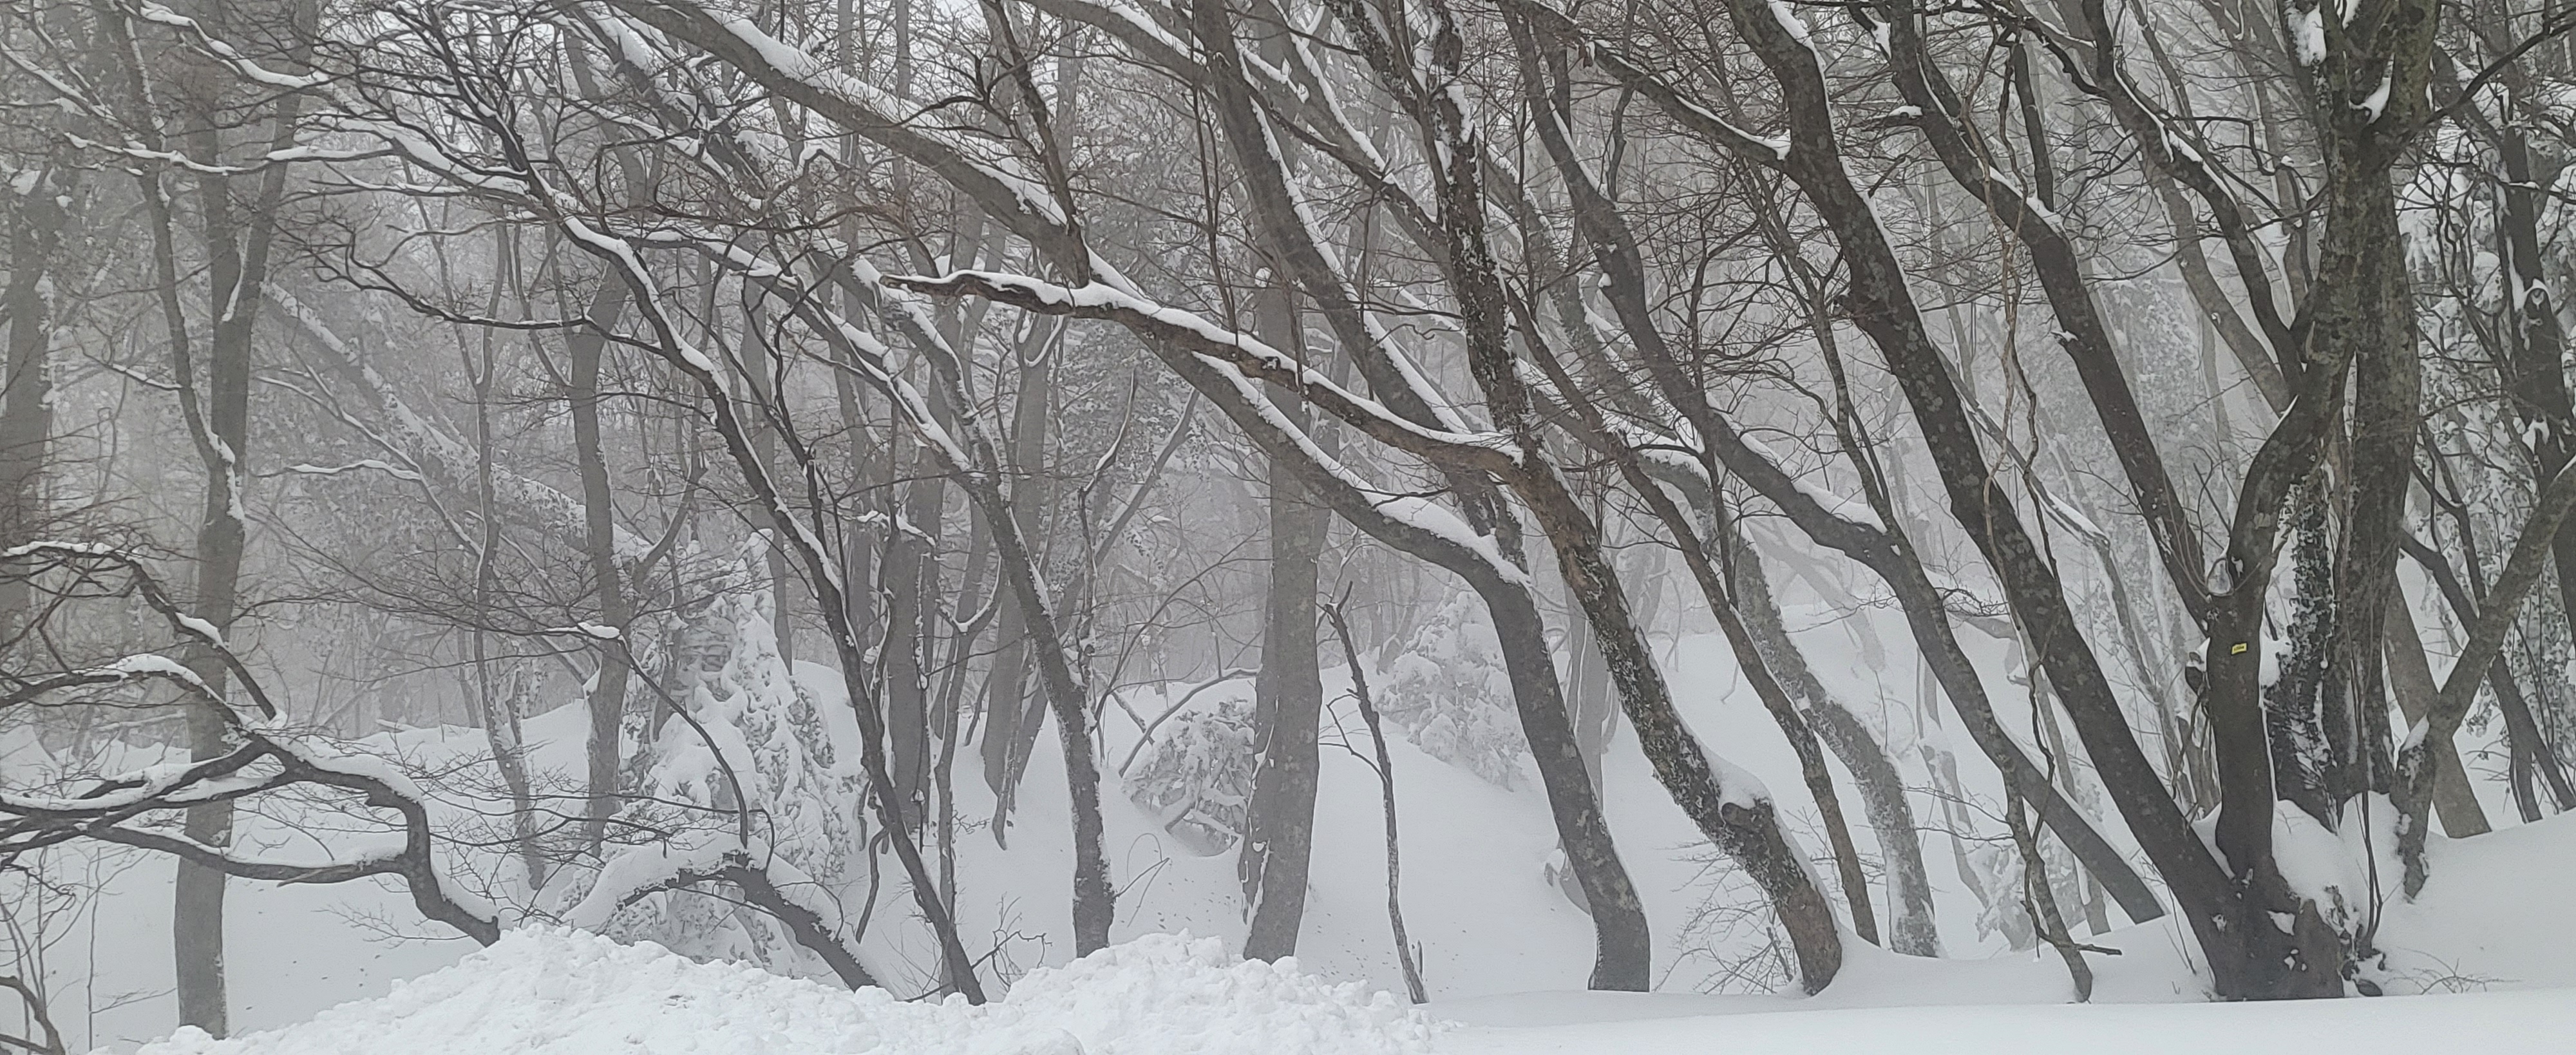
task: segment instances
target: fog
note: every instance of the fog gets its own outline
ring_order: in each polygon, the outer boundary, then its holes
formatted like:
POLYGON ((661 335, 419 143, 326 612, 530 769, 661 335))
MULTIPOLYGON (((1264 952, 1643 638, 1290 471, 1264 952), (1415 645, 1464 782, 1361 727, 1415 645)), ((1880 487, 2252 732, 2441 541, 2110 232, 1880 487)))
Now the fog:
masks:
POLYGON ((1033 971, 1167 932, 1425 1002, 1550 989, 1907 997, 1885 964, 2017 956, 2046 970, 1988 992, 2271 998, 2424 991, 2489 968, 2432 963, 2446 926, 2404 913, 2471 838, 2576 808, 2572 409, 2565 373, 2576 22, 2542 4, 1974 3, 998 0, 967 4, 699 0, 32 0, 0 14, 0 331, 0 1048, 48 1052, 285 1026, 518 933, 578 931, 896 996, 999 999, 1033 971))

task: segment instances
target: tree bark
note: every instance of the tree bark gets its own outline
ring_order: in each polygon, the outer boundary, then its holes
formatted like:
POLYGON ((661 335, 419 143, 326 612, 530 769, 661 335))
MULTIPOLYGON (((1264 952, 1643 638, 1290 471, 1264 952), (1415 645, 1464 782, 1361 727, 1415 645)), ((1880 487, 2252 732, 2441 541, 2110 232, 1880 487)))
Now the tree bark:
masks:
POLYGON ((2506 562, 2484 600, 2483 609, 2470 628, 2467 641, 2423 719, 2416 723, 2397 759, 2392 797, 2402 813, 2398 829, 2400 855, 2405 862, 2404 891, 2410 899, 2419 892, 2427 877, 2423 856, 2439 748, 2448 745, 2469 709, 2482 676, 2497 659, 2521 605, 2545 567, 2556 536, 2576 501, 2576 463, 2560 470, 2542 488, 2506 562))
MULTIPOLYGON (((1007 599, 1000 628, 1001 653, 997 653, 992 678, 987 687, 987 705, 993 709, 987 721, 985 755, 987 776, 998 796, 993 830, 1000 841, 1008 814, 1015 805, 1017 788, 1047 715, 1044 699, 1028 696, 1026 686, 1032 661, 1043 662, 1033 651, 1043 646, 1030 638, 1035 622, 1024 596, 1013 590, 1007 599)), ((1019 349, 1020 385, 1014 401, 1009 463, 1019 479, 1009 495, 1018 517, 1014 532, 1024 538, 1042 537, 1051 490, 1044 460, 1050 421, 1048 410, 1054 363, 1047 346, 1051 325, 1035 325, 1019 349)))
MULTIPOLYGON (((1508 341, 1510 306, 1487 238, 1482 145, 1457 95, 1415 92, 1413 119, 1441 150, 1433 174, 1444 266, 1464 331, 1468 369, 1497 428, 1518 446, 1514 472, 1505 479, 1550 543, 1562 580, 1592 625, 1623 706, 1660 783, 1702 832, 1764 891, 1790 940, 1801 985, 1809 993, 1821 991, 1838 974, 1845 955, 1832 911, 1780 826, 1774 804, 1739 772, 1720 772, 1679 715, 1615 570, 1603 554, 1599 527, 1569 490, 1561 470, 1547 451, 1535 407, 1508 341)), ((1402 95, 1416 76, 1432 82, 1459 75, 1461 39, 1451 14, 1436 0, 1426 5, 1430 22, 1425 46, 1405 55, 1377 31, 1371 15, 1351 0, 1335 0, 1334 13, 1379 77, 1402 95)), ((1203 40, 1211 26, 1212 0, 1198 0, 1203 40)))
MULTIPOLYGON (((1686 128, 1747 161, 1775 168, 1796 183, 1842 246, 1849 283, 1845 301, 1851 320, 1876 343, 1909 404, 1948 495, 1950 510, 2002 581, 2019 622, 2027 629, 2103 781, 2144 848, 2184 904, 2221 992, 2235 997, 2340 992, 2334 965, 2300 962, 2266 910, 2248 903, 2181 814, 2130 731, 2096 657, 2076 626, 2058 578, 1986 463, 1954 379, 1926 330, 1900 264, 1871 206, 1846 171, 1816 54, 1769 9, 1745 0, 1730 0, 1728 8, 1738 33, 1755 49, 1783 92, 1790 133, 1785 149, 1757 140, 1683 101, 1668 85, 1638 76, 1639 87, 1686 128)), ((2251 734, 2260 750, 2260 724, 2251 734)))
POLYGON ((1427 1002, 1425 984, 1402 916, 1396 785, 1379 715, 1368 686, 1365 671, 1339 605, 1324 608, 1340 644, 1353 684, 1353 695, 1371 739, 1381 788, 1387 855, 1388 914, 1394 942, 1411 1001, 1417 1005, 1427 1002))

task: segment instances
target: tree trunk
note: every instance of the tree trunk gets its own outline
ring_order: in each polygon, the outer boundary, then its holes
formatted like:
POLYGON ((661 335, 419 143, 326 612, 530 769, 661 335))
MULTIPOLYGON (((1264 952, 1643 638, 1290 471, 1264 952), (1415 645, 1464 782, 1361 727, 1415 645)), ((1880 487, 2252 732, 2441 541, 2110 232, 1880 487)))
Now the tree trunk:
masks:
MULTIPOLYGON (((253 333, 262 298, 275 219, 286 190, 287 165, 271 165, 262 176, 257 200, 245 217, 232 198, 232 179, 217 172, 195 177, 207 254, 211 328, 203 378, 185 363, 176 364, 182 400, 204 399, 200 453, 208 479, 196 541, 196 616, 228 635, 238 610, 238 590, 246 537, 242 491, 249 448, 249 393, 253 369, 253 333)), ((229 1027, 224 964, 224 873, 183 860, 178 865, 173 919, 177 993, 182 1022, 221 1037, 229 1027)), ((217 98, 187 100, 187 152, 202 164, 221 164, 226 159, 217 98)), ((232 828, 229 803, 189 808, 184 827, 188 838, 211 847, 228 844, 232 828)), ((201 706, 191 706, 188 720, 192 758, 205 759, 230 751, 223 722, 201 706)), ((276 103, 270 150, 281 150, 293 145, 299 96, 287 94, 276 103)), ((219 695, 227 670, 208 649, 191 650, 189 665, 219 695)), ((311 0, 297 0, 281 20, 300 36, 312 22, 311 0)), ((228 22, 221 5, 209 4, 205 20, 211 29, 228 22)), ((172 334, 174 352, 184 355, 185 336, 172 334)), ((298 43, 295 57, 300 67, 304 44, 298 43)))
MULTIPOLYGON (((2493 141, 2503 171, 2498 186, 2501 239, 2512 277, 2508 286, 2515 309, 2513 333, 2497 362, 2512 411, 2530 427, 2523 429, 2536 479, 2547 480, 2576 453, 2576 400, 2571 400, 2562 360, 2566 352, 2566 338, 2558 319, 2561 299, 2545 279, 2542 235, 2543 173, 2535 170, 2533 153, 2522 121, 2490 122, 2481 114, 2466 122, 2493 141)), ((2576 525, 2568 525, 2552 540, 2555 563, 2559 569, 2576 569, 2576 525)), ((2576 633, 2576 572, 2562 570, 2556 577, 2563 614, 2576 633)), ((2504 26, 2481 27, 2492 38, 2504 26)))
MULTIPOLYGON (((1025 689, 1035 649, 1043 647, 1030 639, 1034 621, 1023 597, 1014 590, 1006 598, 993 674, 987 685, 986 772, 998 798, 993 829, 998 842, 1016 798, 1016 790, 1048 713, 1042 696, 1030 697, 1025 689)), ((1057 328, 1051 321, 1034 324, 1019 348, 1020 385, 1014 404, 1009 464, 1018 480, 1009 497, 1018 517, 1014 532, 1024 539, 1042 538, 1051 491, 1043 461, 1050 421, 1048 410, 1054 364, 1049 335, 1057 328)))
POLYGON ((1619 858, 1567 710, 1532 584, 1518 567, 1501 563, 1498 552, 1471 548, 1453 536, 1427 530, 1387 512, 1383 495, 1364 491, 1344 469, 1323 459, 1319 448, 1283 428, 1279 412, 1249 388, 1193 353, 1150 340, 1147 348, 1218 407, 1275 463, 1295 467, 1309 493, 1351 524, 1393 549, 1461 576, 1488 606, 1524 736, 1530 747, 1560 840, 1585 898, 1595 928, 1596 957, 1588 985, 1593 989, 1643 991, 1650 986, 1650 935, 1642 903, 1619 858))
POLYGON ((1897 909, 1889 934, 1891 948, 1906 955, 1940 956, 1931 895, 1915 820, 1899 771, 1866 724, 1824 688, 1787 632, 1759 553, 1730 517, 1721 542, 1734 550, 1731 566, 1739 601, 1756 646, 1791 697, 1804 709, 1816 733, 1852 773, 1863 800, 1865 813, 1879 840, 1883 863, 1897 909))
MULTIPOLYGON (((0 309, 9 319, 5 364, 5 393, 0 393, 0 546, 32 541, 45 526, 43 474, 48 460, 52 423, 50 356, 53 320, 46 279, 61 241, 66 214, 55 198, 73 193, 68 167, 48 164, 27 194, 16 195, 11 209, 9 283, 0 296, 0 309)), ((8 642, 24 630, 31 597, 28 581, 14 577, 0 583, 0 642, 8 642)))
MULTIPOLYGON (((2400 592, 2392 591, 2386 602, 2386 654, 2392 691, 2409 726, 2423 719, 2438 691, 2411 611, 2400 592)), ((2447 742, 2430 748, 2435 775, 2433 798, 2447 835, 2455 839, 2488 833, 2492 828, 2469 781, 2455 746, 2447 742)))
MULTIPOLYGON (((1600 528, 1570 491, 1543 441, 1537 411, 1509 343, 1510 302, 1487 239, 1482 149, 1456 95, 1435 94, 1421 101, 1415 119, 1442 149, 1434 175, 1444 270, 1457 301, 1471 375, 1497 428, 1519 447, 1517 469, 1505 482, 1523 502, 1553 550, 1561 579, 1591 624, 1623 706, 1660 783, 1701 831, 1764 891, 1790 940, 1804 991, 1819 992, 1838 974, 1844 958, 1840 934, 1829 906, 1781 827, 1774 804, 1734 772, 1721 773, 1681 718, 1631 607, 1625 588, 1602 550, 1600 528)), ((1390 68, 1396 57, 1381 52, 1368 55, 1380 78, 1401 84, 1415 72, 1390 68)), ((1457 76, 1435 48, 1423 76, 1457 76)), ((1442 39, 1454 42, 1457 30, 1444 9, 1434 6, 1442 39)), ((1199 0, 1200 25, 1208 26, 1209 0, 1199 0)))
POLYGON ((628 294, 625 285, 612 276, 603 279, 584 314, 590 325, 571 331, 567 337, 569 402, 582 500, 584 547, 601 624, 618 632, 621 640, 600 642, 596 647, 597 665, 586 703, 587 719, 585 806, 580 835, 582 852, 597 855, 616 807, 617 778, 622 762, 623 717, 630 674, 624 635, 632 632, 634 616, 616 550, 613 501, 600 420, 602 356, 607 336, 622 316, 628 294))
POLYGON ((1617 709, 1607 679, 1605 663, 1585 621, 1578 619, 1568 621, 1565 634, 1568 672, 1565 681, 1568 703, 1578 745, 1596 796, 1600 793, 1603 761, 1616 732, 1617 709))
POLYGON ((929 464, 932 459, 925 450, 910 462, 909 481, 890 504, 897 518, 887 533, 881 582, 887 601, 886 633, 881 652, 886 689, 884 694, 893 795, 908 825, 918 827, 924 821, 931 764, 928 653, 935 638, 937 571, 936 541, 944 498, 944 478, 929 464))
MULTIPOLYGON (((488 649, 488 628, 497 625, 491 602, 498 589, 502 525, 494 488, 494 457, 491 412, 497 369, 493 329, 485 328, 479 360, 461 339, 462 364, 471 379, 477 464, 476 508, 482 526, 476 552, 470 655, 480 722, 496 769, 510 798, 512 828, 527 890, 542 890, 547 872, 535 839, 532 795, 521 732, 521 701, 516 670, 497 673, 488 649)), ((503 227, 495 251, 499 263, 485 313, 497 316, 505 272, 511 268, 510 230, 503 227)))
POLYGON ((1371 739, 1381 789, 1387 853, 1388 909, 1391 930, 1410 1000, 1417 1005, 1427 1002, 1426 989, 1401 911, 1400 861, 1396 785, 1378 711, 1371 696, 1363 667, 1339 604, 1323 609, 1336 632, 1353 684, 1353 695, 1371 739))
MULTIPOLYGON (((1295 469, 1273 463, 1269 469, 1268 524, 1270 553, 1261 668, 1255 684, 1255 769, 1244 837, 1237 864, 1251 918, 1243 955, 1267 961, 1294 954, 1304 909, 1320 763, 1318 740, 1323 698, 1317 643, 1319 559, 1332 523, 1330 509, 1313 502, 1299 484, 1295 469)), ((1276 347, 1303 348, 1290 291, 1275 285, 1260 292, 1264 338, 1276 347)), ((1307 415, 1292 393, 1274 390, 1293 426, 1305 430, 1307 415)))
MULTIPOLYGON (((1602 288, 1654 383, 1726 467, 1775 503, 1816 542, 1845 552, 1875 570, 1895 591, 1919 646, 1976 741, 2020 791, 2039 808, 2040 818, 2106 881, 2130 918, 2143 921, 2163 914, 2152 893, 2126 863, 2056 791, 1996 721, 1979 677, 1950 632, 1948 607, 1901 532, 1875 530, 1827 511, 1794 479, 1747 445, 1728 421, 1713 411, 1700 385, 1685 374, 1663 338, 1644 295, 1647 287, 1641 259, 1626 221, 1577 160, 1543 93, 1535 93, 1536 128, 1575 199, 1575 221, 1589 236, 1605 279, 1602 288)), ((1837 168, 1821 164, 1800 178, 1827 193, 1841 186, 1846 214, 1867 215, 1837 168)), ((1539 81, 1534 39, 1521 39, 1524 84, 1539 81)), ((1612 70, 1633 87, 1669 92, 1630 66, 1612 70)), ((1826 123, 1810 147, 1831 158, 1831 129, 1826 123)), ((1686 473, 1679 485, 1704 492, 1710 487, 1706 478, 1686 473)), ((1532 13, 1531 29, 1549 16, 1538 8, 1514 8, 1532 13)), ((1660 100, 1690 113, 1705 114, 1676 99, 1660 100)), ((1780 40, 1780 48, 1803 48, 1802 44, 1780 40)), ((1515 19, 1515 33, 1528 31, 1515 19)))

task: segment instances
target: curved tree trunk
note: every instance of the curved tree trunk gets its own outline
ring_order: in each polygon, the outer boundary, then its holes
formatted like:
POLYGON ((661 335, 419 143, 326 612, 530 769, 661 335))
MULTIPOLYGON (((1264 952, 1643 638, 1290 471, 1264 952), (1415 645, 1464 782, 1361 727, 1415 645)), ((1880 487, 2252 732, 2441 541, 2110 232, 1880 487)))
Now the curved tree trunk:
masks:
MULTIPOLYGON (((2402 714, 2410 726, 2424 718, 2438 692, 2414 619, 2400 591, 2388 597, 2385 623, 2387 639, 2386 652, 2391 687, 2402 714)), ((2447 835, 2456 839, 2487 833, 2493 829, 2469 781, 2454 743, 2427 744, 2431 762, 2436 770, 2432 797, 2447 835)))
POLYGON ((1898 768, 1865 723, 1826 690, 1783 625, 1778 604, 1757 550, 1732 520, 1719 526, 1721 544, 1730 546, 1738 599, 1756 647, 1793 700, 1804 709, 1819 739, 1834 751, 1854 777, 1869 822, 1876 833, 1896 912, 1889 930, 1890 947, 1901 954, 1940 956, 1932 899, 1917 826, 1898 768))
POLYGON ((1643 991, 1650 987, 1651 941, 1642 903, 1619 858, 1601 806, 1598 787, 1586 763, 1585 750, 1569 718, 1547 644, 1543 619, 1528 584, 1481 567, 1466 577, 1488 606, 1525 738, 1530 746, 1559 836, 1596 931, 1596 961, 1588 983, 1592 989, 1643 991))
POLYGON ((1558 834, 1589 907, 1597 938, 1590 988, 1641 991, 1649 988, 1651 945, 1642 903, 1619 858, 1567 710, 1532 584, 1520 569, 1498 562, 1498 555, 1389 512, 1385 495, 1369 492, 1319 448, 1286 426, 1285 418, 1241 380, 1190 351, 1150 339, 1146 346, 1222 411, 1275 463, 1293 468, 1314 499, 1329 505, 1335 514, 1384 545, 1461 576, 1488 606, 1525 739, 1531 750, 1558 834))

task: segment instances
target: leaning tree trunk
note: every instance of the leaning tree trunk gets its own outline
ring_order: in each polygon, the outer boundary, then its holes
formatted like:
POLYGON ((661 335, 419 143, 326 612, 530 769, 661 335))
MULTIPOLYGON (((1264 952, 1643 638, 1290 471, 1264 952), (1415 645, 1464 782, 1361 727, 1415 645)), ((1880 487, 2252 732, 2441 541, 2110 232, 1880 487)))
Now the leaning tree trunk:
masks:
MULTIPOLYGON (((1235 346, 1211 343, 1205 334, 1106 306, 1082 306, 980 281, 973 275, 937 281, 900 280, 906 286, 946 295, 973 293, 1033 311, 1114 319, 1139 333, 1149 351, 1220 408, 1275 463, 1295 467, 1309 492, 1354 526, 1392 548, 1462 576, 1489 606, 1522 724, 1559 832, 1592 910, 1596 933, 1596 961, 1590 984, 1595 989, 1644 990, 1650 982, 1648 930, 1641 903, 1616 854, 1565 706, 1532 584, 1523 569, 1505 559, 1503 545, 1479 545, 1390 512, 1384 492, 1371 491, 1302 434, 1287 428, 1283 416, 1242 375, 1217 364, 1217 353, 1235 346)), ((1768 815, 1767 805, 1747 797, 1727 803, 1746 824, 1757 824, 1768 815)))
MULTIPOLYGON (((2565 376, 2566 335, 2558 317, 2565 298, 2546 281, 2543 251, 2545 170, 2553 168, 2544 157, 2537 168, 2525 125, 2517 121, 2493 122, 2474 110, 2465 123, 2491 140, 2502 167, 2497 218, 2513 289, 2523 293, 2514 298, 2513 328, 2519 340, 2505 340, 2506 353, 2495 358, 2513 411, 2527 426, 2522 431, 2536 479, 2547 480, 2576 455, 2576 400, 2572 400, 2565 376)), ((2576 570, 2576 541, 2576 525, 2563 526, 2552 542, 2562 614, 2576 632, 2576 570)), ((2493 5, 2484 5, 2483 17, 2493 19, 2493 5)))
MULTIPOLYGON (((496 626, 492 602, 499 589, 502 523, 495 498, 495 461, 491 415, 497 364, 493 329, 484 328, 479 357, 460 339, 461 363, 469 378, 474 409, 476 472, 476 508, 480 523, 472 597, 474 626, 469 634, 474 693, 489 751, 510 800, 512 831, 528 891, 542 890, 547 870, 535 834, 534 804, 521 727, 521 695, 515 674, 505 675, 507 686, 496 685, 493 657, 489 650, 489 628, 496 626)), ((512 231, 502 228, 494 251, 501 270, 513 266, 512 231)), ((485 312, 496 318, 503 288, 498 273, 485 312)))
MULTIPOLYGON (((1575 200, 1574 219, 1590 240, 1605 279, 1601 286, 1651 379, 1669 402, 1685 416, 1719 460, 1773 502, 1817 542, 1846 553, 1878 573, 1896 593, 1917 643, 1977 744, 2039 810, 2040 817, 2107 886, 2132 920, 2145 921, 2163 914, 2155 896, 2122 857, 2054 787, 1996 720, 1978 675, 1953 636, 1945 599, 1929 578, 1901 531, 1881 531, 1828 512, 1795 480, 1750 447, 1707 401, 1702 387, 1680 368, 1681 358, 1667 347, 1646 297, 1646 277, 1632 232, 1616 207, 1573 154, 1567 134, 1545 91, 1528 87, 1536 128, 1575 200)), ((1572 30, 1562 16, 1535 5, 1515 5, 1513 24, 1527 86, 1543 83, 1536 46, 1542 29, 1562 35, 1572 30)), ((1670 90, 1619 58, 1611 70, 1633 87, 1669 94, 1670 90)), ((1710 487, 1705 476, 1688 474, 1674 482, 1696 496, 1710 487)), ((1673 97, 1668 103, 1690 114, 1706 115, 1673 97)), ((1571 333, 1586 325, 1577 316, 1566 323, 1571 333)))
MULTIPOLYGON (((1590 623, 1637 739, 1659 780, 1701 832, 1762 888, 1790 939, 1802 987, 1811 994, 1827 986, 1841 969, 1844 948, 1831 909, 1780 825, 1774 803, 1742 773, 1721 774, 1680 716, 1615 569, 1604 556, 1599 527, 1568 488, 1561 470, 1547 452, 1538 413, 1509 342, 1510 303, 1486 233, 1488 201, 1483 189, 1484 148, 1455 94, 1417 95, 1415 121, 1438 142, 1444 155, 1433 173, 1444 268, 1461 316, 1470 373, 1497 428, 1518 445, 1517 471, 1505 481, 1525 505, 1554 552, 1560 577, 1590 623)), ((1446 8, 1435 0, 1427 6, 1437 43, 1427 54, 1399 55, 1382 40, 1362 49, 1380 79, 1395 86, 1456 76, 1458 29, 1446 8)), ((1345 30, 1374 36, 1354 7, 1338 10, 1345 30)), ((1200 26, 1208 26, 1212 0, 1198 0, 1200 26)))
POLYGON ((1732 567, 1739 603, 1756 647, 1790 696, 1804 709, 1819 739, 1832 749, 1854 776, 1868 820, 1878 837, 1883 863, 1898 911, 1889 929, 1890 947, 1901 954, 1938 957, 1940 951, 1927 872, 1921 855, 1920 836, 1900 773, 1867 724, 1827 691, 1785 629, 1778 604, 1759 554, 1736 521, 1730 518, 1719 526, 1721 544, 1733 549, 1732 567))
MULTIPOLYGON (((2417 627, 2401 592, 2388 597, 2385 623, 2387 639, 2386 652, 2392 692, 2409 726, 2423 720, 2438 692, 2417 627)), ((2447 742, 2428 745, 2429 761, 2435 770, 2432 798, 2447 834, 2456 840, 2492 831, 2454 744, 2447 742)))

